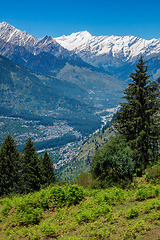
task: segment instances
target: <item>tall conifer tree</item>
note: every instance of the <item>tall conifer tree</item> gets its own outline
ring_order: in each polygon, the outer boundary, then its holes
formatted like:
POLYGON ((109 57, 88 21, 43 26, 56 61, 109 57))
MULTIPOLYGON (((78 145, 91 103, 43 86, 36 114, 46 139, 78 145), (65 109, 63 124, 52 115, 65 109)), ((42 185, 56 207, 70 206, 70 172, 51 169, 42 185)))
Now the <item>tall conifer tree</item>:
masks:
POLYGON ((46 184, 49 185, 49 184, 54 182, 55 180, 55 176, 54 169, 52 164, 51 159, 46 150, 44 154, 44 155, 40 157, 41 167, 41 183, 42 185, 46 184))
POLYGON ((23 192, 26 193, 27 193, 31 191, 38 190, 40 189, 40 176, 39 161, 38 156, 35 149, 32 141, 30 137, 24 147, 23 154, 23 167, 22 174, 23 192))
POLYGON ((136 66, 135 73, 131 73, 130 75, 132 82, 127 89, 125 89, 123 98, 126 99, 126 102, 120 104, 121 106, 120 110, 117 114, 115 121, 116 121, 115 126, 120 134, 124 137, 134 151, 135 153, 135 164, 137 171, 139 168, 139 173, 141 174, 148 164, 153 162, 157 160, 158 154, 158 149, 159 127, 157 111, 159 110, 159 102, 157 99, 157 89, 156 85, 150 82, 149 77, 151 77, 147 72, 148 67, 146 66, 142 56, 141 56, 136 66))
POLYGON ((19 167, 20 167, 19 162, 19 153, 13 138, 9 135, 5 138, 5 139, 1 146, 0 153, 0 195, 7 194, 13 192, 18 192, 19 190, 19 186, 18 188, 20 176, 19 167))

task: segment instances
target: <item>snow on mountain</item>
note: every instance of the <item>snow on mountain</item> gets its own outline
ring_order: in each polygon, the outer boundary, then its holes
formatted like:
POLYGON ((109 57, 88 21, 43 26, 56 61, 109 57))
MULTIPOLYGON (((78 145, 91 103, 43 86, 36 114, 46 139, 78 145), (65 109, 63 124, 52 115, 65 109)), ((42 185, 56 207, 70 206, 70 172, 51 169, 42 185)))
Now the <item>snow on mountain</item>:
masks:
MULTIPOLYGON (((35 55, 39 54, 41 52, 49 52, 58 57, 61 55, 64 57, 74 56, 75 54, 74 52, 70 52, 65 48, 58 43, 54 38, 50 36, 46 36, 41 39, 39 39, 31 35, 30 35, 25 31, 23 32, 17 29, 9 24, 5 22, 1 22, 3 23, 0 23, 0 40, 6 41, 4 42, 7 43, 17 46, 21 47, 25 47, 26 50, 35 55)), ((5 46, 2 47, 5 48, 5 46)))
POLYGON ((84 44, 92 38, 92 35, 87 31, 82 31, 84 32, 73 33, 69 36, 62 35, 64 36, 56 38, 54 38, 58 41, 56 42, 60 42, 61 45, 69 50, 74 50, 84 44))
POLYGON ((92 36, 89 32, 85 31, 83 32, 74 33, 70 34, 72 35, 55 38, 58 43, 69 50, 74 50, 76 54, 78 54, 85 61, 92 63, 94 62, 94 58, 96 58, 105 54, 106 55, 111 55, 114 57, 119 57, 125 61, 133 61, 134 58, 137 58, 138 55, 142 53, 142 54, 149 55, 155 53, 159 53, 160 51, 160 39, 155 39, 147 40, 140 38, 139 38, 132 36, 125 36, 121 37, 117 36, 92 36))
POLYGON ((11 59, 17 57, 18 51, 23 59, 28 53, 36 55, 42 52, 48 52, 52 54, 57 57, 64 58, 71 58, 78 61, 84 61, 96 67, 98 67, 106 71, 110 74, 120 79, 125 80, 128 78, 130 72, 134 70, 133 64, 137 61, 137 59, 141 53, 149 63, 150 74, 153 74, 155 78, 159 77, 160 67, 160 39, 155 39, 147 40, 140 38, 132 36, 122 36, 124 37, 116 36, 93 36, 87 31, 85 31, 74 33, 68 36, 63 35, 63 36, 56 38, 50 36, 46 36, 41 39, 39 39, 30 35, 25 31, 23 32, 17 29, 6 22, 2 22, 0 25, 0 54, 7 57, 11 59))
POLYGON ((160 53, 160 39, 155 39, 147 40, 139 38, 132 36, 125 36, 121 37, 117 36, 93 36, 87 31, 85 31, 74 33, 68 36, 63 35, 63 36, 56 38, 50 36, 46 36, 41 39, 36 38, 29 34, 25 31, 23 32, 17 29, 6 22, 2 22, 0 25, 0 39, 6 41, 4 42, 24 47, 28 51, 36 55, 43 51, 51 53, 58 57, 61 54, 68 54, 66 50, 73 51, 69 54, 73 56, 73 52, 77 54, 85 61, 94 65, 98 65, 98 62, 105 61, 104 56, 111 56, 116 58, 120 58, 124 62, 130 62, 136 60, 138 55, 142 53, 147 56, 156 53, 160 53), (101 60, 101 55, 103 57, 101 60))
POLYGON ((2 39, 9 43, 14 44, 20 46, 32 45, 36 44, 39 40, 31 35, 30 35, 25 31, 23 32, 17 29, 9 24, 5 22, 1 22, 3 23, 0 23, 0 39, 2 39))
POLYGON ((149 68, 149 74, 153 75, 152 79, 156 80, 159 76, 160 68, 160 39, 155 39, 147 40, 140 38, 132 36, 122 36, 124 37, 116 36, 92 36, 88 31, 81 31, 83 32, 72 33, 72 35, 55 38, 56 41, 64 47, 75 52, 79 56, 86 62, 96 67, 98 67, 106 71, 110 74, 122 80, 129 81, 129 76, 130 72, 134 71, 135 64, 141 53, 147 61, 149 68))

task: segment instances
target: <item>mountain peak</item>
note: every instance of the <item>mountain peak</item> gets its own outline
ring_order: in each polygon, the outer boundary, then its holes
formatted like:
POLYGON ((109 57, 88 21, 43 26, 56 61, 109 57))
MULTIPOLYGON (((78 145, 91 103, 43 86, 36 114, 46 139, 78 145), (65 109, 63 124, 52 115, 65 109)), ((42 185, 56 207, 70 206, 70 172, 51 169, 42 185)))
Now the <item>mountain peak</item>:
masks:
POLYGON ((79 31, 81 32, 73 33, 72 34, 67 36, 63 35, 62 37, 55 38, 55 40, 65 48, 69 49, 67 50, 72 50, 76 48, 77 47, 81 46, 83 44, 87 41, 89 41, 92 37, 92 35, 87 31, 79 31))
POLYGON ((4 34, 4 39, 6 34, 6 37, 8 34, 8 36, 14 32, 20 33, 21 31, 15 28, 15 27, 8 23, 4 21, 1 23, 0 24, 0 35, 1 39, 4 34))
POLYGON ((0 25, 7 26, 5 25, 10 26, 12 26, 10 24, 4 21, 1 23, 0 24, 0 25))
POLYGON ((47 35, 45 36, 40 40, 43 41, 55 41, 53 38, 53 37, 47 35))
POLYGON ((15 27, 4 21, 1 23, 0 24, 0 31, 2 31, 4 29, 15 29, 15 27))
POLYGON ((156 39, 147 40, 140 38, 132 36, 113 36, 115 35, 109 36, 93 36, 87 31, 83 31, 81 32, 73 33, 69 36, 64 36, 57 38, 56 39, 58 43, 69 50, 75 51, 75 53, 79 55, 83 60, 88 62, 89 64, 93 64, 94 66, 93 61, 97 62, 97 57, 98 57, 110 54, 114 57, 126 59, 123 61, 128 61, 128 60, 132 61, 133 59, 136 60, 139 55, 142 54, 149 55, 155 53, 160 53, 160 40, 156 39), (95 57, 94 61, 91 60, 95 57))
POLYGON ((87 31, 81 31, 74 34, 76 34, 80 36, 89 37, 93 36, 86 30, 87 31))

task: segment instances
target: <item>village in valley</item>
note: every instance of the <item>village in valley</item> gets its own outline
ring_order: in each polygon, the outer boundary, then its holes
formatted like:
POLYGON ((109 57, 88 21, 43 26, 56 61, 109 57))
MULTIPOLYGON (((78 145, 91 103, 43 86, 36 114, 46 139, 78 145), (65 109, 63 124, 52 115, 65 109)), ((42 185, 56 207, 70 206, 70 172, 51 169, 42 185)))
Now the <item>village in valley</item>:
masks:
POLYGON ((69 133, 73 135, 77 138, 78 138, 82 137, 81 133, 79 133, 71 127, 67 125, 68 124, 64 121, 59 121, 53 122, 53 126, 46 126, 39 124, 39 121, 28 120, 20 119, 22 118, 10 117, 0 116, 0 128, 3 128, 4 137, 2 134, 0 138, 1 143, 2 142, 7 134, 9 134, 13 136, 15 141, 18 145, 25 144, 29 137, 31 137, 33 142, 39 142, 61 137, 66 134, 69 133))
MULTIPOLYGON (((72 159, 76 156, 79 149, 82 143, 82 135, 71 127, 64 121, 59 121, 53 122, 53 126, 46 126, 39 124, 39 121, 27 120, 25 120, 21 118, 11 117, 1 116, 0 119, 0 129, 4 128, 0 137, 2 143, 7 134, 10 134, 14 139, 17 145, 23 145, 27 142, 28 138, 31 138, 34 143, 39 142, 41 142, 53 139, 60 138, 65 135, 68 134, 72 135, 76 137, 77 141, 72 143, 68 143, 62 147, 53 148, 47 149, 47 153, 48 151, 51 156, 54 164, 55 164, 55 168, 58 168, 58 165, 63 163, 64 162, 72 159)), ((43 154, 46 149, 41 149, 43 150, 38 151, 37 150, 38 154, 43 154)))
MULTIPOLYGON (((0 139, 1 143, 9 133, 14 139, 18 147, 22 148, 26 143, 29 137, 31 138, 34 144, 46 142, 55 139, 60 139, 67 135, 74 136, 76 141, 67 142, 60 146, 56 146, 46 148, 38 149, 37 152, 39 156, 47 150, 52 160, 53 165, 56 171, 73 161, 77 158, 84 142, 87 139, 81 133, 77 131, 72 127, 68 125, 66 121, 58 120, 53 120, 53 124, 43 125, 40 121, 30 120, 26 120, 22 118, 18 117, 12 117, 0 116, 0 126, 1 134, 0 139)), ((102 121, 102 128, 106 123, 106 122, 110 121, 113 115, 117 110, 117 108, 107 109, 105 111, 98 113, 102 121)), ((49 112, 44 112, 42 116, 49 116, 54 114, 49 112)), ((99 129, 93 133, 89 135, 89 138, 100 130, 99 129)))

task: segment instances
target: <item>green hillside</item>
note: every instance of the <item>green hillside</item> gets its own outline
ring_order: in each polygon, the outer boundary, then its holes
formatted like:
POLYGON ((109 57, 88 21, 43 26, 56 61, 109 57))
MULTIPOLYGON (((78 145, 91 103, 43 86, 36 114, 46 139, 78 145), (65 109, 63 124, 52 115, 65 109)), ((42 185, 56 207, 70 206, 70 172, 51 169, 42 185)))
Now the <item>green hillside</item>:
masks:
POLYGON ((87 94, 84 91, 74 84, 66 84, 66 82, 58 80, 53 77, 49 79, 49 78, 43 75, 37 74, 15 64, 9 60, 3 57, 0 57, 0 95, 1 97, 0 102, 0 106, 6 114, 18 115, 19 114, 25 115, 25 117, 30 114, 35 115, 47 115, 48 110, 53 112, 52 119, 58 119, 67 121, 69 125, 73 126, 84 134, 88 134, 93 132, 100 125, 100 121, 99 117, 94 114, 94 109, 92 105, 84 103, 83 98, 85 98, 87 94), (81 101, 72 97, 76 95, 75 90, 81 94, 81 101), (47 81, 52 81, 52 85, 47 85, 47 81), (87 123, 91 120, 92 125, 87 123), (64 95, 67 91, 68 96, 64 95), (62 92, 62 88, 64 91, 62 92))
MULTIPOLYGON (((57 171, 59 176, 61 180, 65 180, 69 181, 78 177, 81 172, 88 172, 92 163, 92 157, 97 149, 101 148, 105 143, 113 137, 115 136, 116 132, 114 127, 112 126, 110 127, 109 127, 103 131, 100 131, 100 130, 85 141, 82 146, 77 157, 71 161, 66 165, 59 167, 57 171)), ((156 82, 156 83, 159 88, 159 92, 160 90, 160 81, 159 78, 156 82)), ((159 94, 158 99, 160 98, 160 95, 159 94)), ((99 115, 103 115, 103 112, 102 114, 99 115)))
MULTIPOLYGON (((85 92, 90 95, 84 97, 87 102, 92 102, 94 105, 102 108, 107 107, 115 107, 118 103, 119 100, 122 95, 122 92, 126 85, 125 83, 112 76, 101 70, 86 63, 81 59, 76 60, 70 57, 66 58, 62 55, 57 58, 52 54, 48 52, 42 52, 37 55, 34 55, 24 50, 18 52, 15 48, 15 52, 13 51, 12 55, 7 55, 12 61, 24 67, 32 70, 49 76, 53 76, 63 81, 67 82, 67 84, 72 83, 72 86, 75 86, 74 93, 76 93, 74 97, 82 100, 84 96, 81 91, 77 90, 77 85, 85 92)), ((52 87, 56 84, 54 79, 49 77, 49 79, 43 79, 44 83, 52 87)), ((64 85, 64 87, 60 89, 68 96, 72 96, 69 90, 68 95, 64 85)))
POLYGON ((15 64, 3 57, 0 57, 0 84, 2 105, 4 104, 5 106, 21 110, 24 109, 29 111, 36 110, 43 108, 48 109, 52 108, 54 109, 60 107, 65 107, 71 110, 77 111, 80 110, 74 106, 79 104, 81 109, 86 106, 73 99, 67 97, 61 92, 56 89, 56 86, 50 87, 45 84, 31 72, 15 64))
POLYGON ((96 150, 100 148, 108 141, 113 137, 114 137, 116 133, 115 129, 111 126, 112 127, 108 127, 106 130, 102 131, 98 131, 98 133, 94 134, 84 142, 79 152, 77 157, 63 166, 60 166, 57 170, 58 175, 61 180, 64 180, 69 181, 72 179, 76 179, 82 171, 87 172, 88 172, 92 163, 92 158, 96 150))
POLYGON ((0 239, 5 240, 13 239, 14 240, 25 239, 40 240, 53 239, 73 240, 82 239, 80 240, 89 239, 127 239, 144 239, 148 240, 159 239, 160 235, 160 224, 159 220, 160 216, 160 185, 148 184, 145 180, 145 178, 137 179, 135 177, 131 187, 127 189, 116 188, 116 187, 105 189, 98 189, 84 188, 77 185, 66 185, 62 186, 58 185, 51 185, 47 188, 40 191, 21 196, 13 196, 9 198, 0 198, 0 239))
POLYGON ((82 88, 89 93, 89 100, 93 103, 95 107, 98 107, 102 109, 110 107, 114 107, 117 106, 120 99, 122 95, 123 90, 126 86, 127 85, 123 82, 112 76, 107 74, 107 73, 94 70, 91 68, 87 68, 83 66, 80 67, 79 65, 73 65, 69 62, 67 62, 63 68, 56 75, 59 79, 63 79, 75 84, 82 88))

